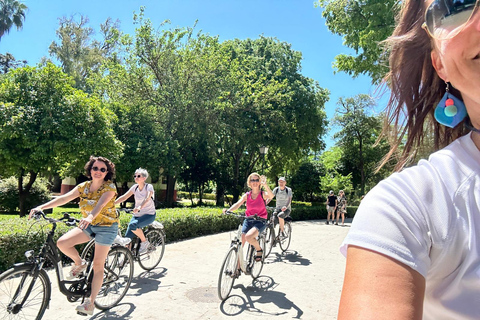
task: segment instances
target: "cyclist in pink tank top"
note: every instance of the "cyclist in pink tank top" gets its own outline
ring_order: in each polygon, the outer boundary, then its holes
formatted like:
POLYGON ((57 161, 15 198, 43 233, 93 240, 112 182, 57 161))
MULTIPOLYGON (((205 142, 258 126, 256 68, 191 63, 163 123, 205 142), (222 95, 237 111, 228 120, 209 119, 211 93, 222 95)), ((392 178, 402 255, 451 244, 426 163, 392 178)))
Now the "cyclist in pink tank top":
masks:
MULTIPOLYGON (((266 181, 266 177, 257 173, 251 173, 247 180, 247 185, 251 190, 244 194, 241 199, 231 206, 228 211, 233 211, 239 208, 242 204, 246 202, 246 210, 245 214, 247 217, 256 215, 261 218, 267 219, 267 214, 265 201, 268 199, 271 200, 274 196, 266 181), (266 189, 262 192, 262 185, 266 189)), ((266 227, 266 223, 263 221, 251 219, 245 219, 243 223, 242 232, 242 244, 246 241, 255 247, 256 253, 255 260, 260 261, 261 260, 263 251, 260 246, 256 238, 266 227)), ((227 210, 225 209, 223 210, 224 214, 227 210)))

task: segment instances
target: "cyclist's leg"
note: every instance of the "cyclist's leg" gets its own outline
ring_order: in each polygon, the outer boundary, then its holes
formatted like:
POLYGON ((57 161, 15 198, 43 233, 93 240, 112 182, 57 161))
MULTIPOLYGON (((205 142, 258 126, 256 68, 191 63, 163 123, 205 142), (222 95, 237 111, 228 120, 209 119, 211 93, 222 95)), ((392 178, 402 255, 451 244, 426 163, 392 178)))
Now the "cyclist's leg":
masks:
POLYGON ((256 249, 257 253, 262 252, 262 249, 257 239, 256 239, 260 232, 261 232, 265 229, 266 225, 264 222, 260 221, 253 221, 252 225, 253 225, 251 229, 247 231, 246 235, 245 233, 245 238, 248 243, 252 245, 256 249))
POLYGON ((284 221, 284 219, 290 215, 290 209, 287 208, 285 211, 280 211, 278 214, 279 222, 280 232, 284 232, 285 219, 284 221))
POLYGON ((75 247, 75 245, 81 244, 87 242, 91 239, 87 230, 83 230, 77 227, 69 231, 60 237, 57 241, 57 246, 59 250, 73 260, 76 266, 82 265, 82 260, 79 253, 75 247))
POLYGON ((155 215, 144 215, 139 217, 138 218, 137 216, 135 225, 132 225, 132 228, 130 229, 136 236, 140 238, 141 242, 145 242, 147 240, 146 239, 142 230, 142 228, 147 226, 151 224, 155 219, 155 215))

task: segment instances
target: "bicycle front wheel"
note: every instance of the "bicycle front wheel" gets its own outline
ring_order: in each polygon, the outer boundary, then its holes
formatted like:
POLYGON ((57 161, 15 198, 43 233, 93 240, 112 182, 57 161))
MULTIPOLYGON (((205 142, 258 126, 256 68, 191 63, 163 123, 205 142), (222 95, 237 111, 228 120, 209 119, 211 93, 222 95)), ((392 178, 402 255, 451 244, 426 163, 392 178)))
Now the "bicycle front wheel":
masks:
POLYGON ((263 268, 264 261, 265 257, 266 248, 265 247, 265 237, 261 236, 258 241, 260 246, 263 251, 262 255, 262 259, 260 261, 256 261, 255 259, 256 251, 254 247, 250 245, 250 249, 252 253, 248 255, 253 261, 253 265, 250 273, 253 279, 257 279, 260 274, 263 268))
POLYGON ((149 241, 150 245, 148 247, 146 252, 139 255, 139 263, 142 268, 147 271, 151 270, 157 266, 160 262, 163 256, 165 249, 165 237, 163 232, 157 229, 151 229, 145 234, 145 238, 149 241))
POLYGON ((265 258, 267 258, 271 252, 274 244, 275 238, 275 231, 273 226, 267 226, 266 230, 265 241, 265 258))
POLYGON ((236 273, 238 269, 237 262, 237 248, 233 246, 229 250, 225 258, 220 271, 218 282, 218 295, 220 300, 224 301, 229 295, 233 286, 234 280, 237 275, 236 273))
POLYGON ((49 279, 47 273, 42 269, 35 280, 30 272, 32 266, 25 265, 11 268, 0 275, 0 315, 2 315, 2 319, 42 319, 49 302, 51 294, 51 288, 49 279))
POLYGON ((284 229, 284 231, 286 235, 286 237, 284 237, 280 238, 280 247, 283 252, 285 252, 288 248, 290 244, 291 240, 292 231, 291 224, 290 222, 285 222, 284 229))
POLYGON ((109 309, 115 306, 123 299, 129 288, 133 277, 134 265, 134 259, 129 249, 121 246, 113 246, 109 252, 105 263, 103 284, 95 300, 95 305, 98 309, 105 310, 109 309))

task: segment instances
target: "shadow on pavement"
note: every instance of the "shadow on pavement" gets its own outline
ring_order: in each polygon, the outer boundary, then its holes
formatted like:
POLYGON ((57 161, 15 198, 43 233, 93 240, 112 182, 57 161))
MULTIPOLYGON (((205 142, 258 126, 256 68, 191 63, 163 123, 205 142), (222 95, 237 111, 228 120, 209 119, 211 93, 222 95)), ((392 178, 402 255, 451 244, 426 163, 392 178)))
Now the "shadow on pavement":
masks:
POLYGON ((275 263, 277 262, 288 263, 294 265, 298 265, 307 266, 311 264, 312 264, 310 260, 306 258, 302 257, 302 256, 298 251, 290 250, 285 251, 287 252, 281 253, 271 253, 269 257, 269 258, 266 259, 265 264, 275 263))
POLYGON ((303 312, 295 303, 288 299, 284 293, 274 290, 278 285, 271 277, 265 276, 261 276, 253 281, 251 286, 245 287, 242 283, 233 287, 241 289, 245 297, 234 295, 231 296, 221 303, 220 308, 221 312, 229 316, 237 315, 246 311, 262 315, 266 315, 277 316, 285 314, 290 310, 296 310, 296 315, 292 318, 301 318, 303 312), (274 312, 267 310, 267 305, 273 304, 277 307, 278 311, 274 312))
POLYGON ((133 312, 136 308, 134 304, 130 303, 121 303, 119 304, 113 308, 98 313, 91 317, 90 320, 107 319, 132 319, 132 316, 133 312))
POLYGON ((161 282, 159 279, 163 278, 166 274, 168 269, 163 267, 155 269, 150 271, 146 271, 141 273, 132 279, 128 294, 134 296, 139 296, 146 293, 150 292, 157 291, 160 286, 161 282), (131 293, 130 289, 131 290, 138 290, 134 293, 131 293))

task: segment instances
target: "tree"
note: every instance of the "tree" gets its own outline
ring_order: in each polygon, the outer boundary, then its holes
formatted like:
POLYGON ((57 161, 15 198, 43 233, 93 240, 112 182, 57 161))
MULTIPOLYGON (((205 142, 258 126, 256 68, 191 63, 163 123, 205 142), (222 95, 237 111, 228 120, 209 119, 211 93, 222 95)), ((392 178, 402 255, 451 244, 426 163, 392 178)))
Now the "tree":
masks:
POLYGON ((27 9, 27 6, 19 1, 15 0, 0 0, 0 41, 5 33, 9 33, 10 29, 14 26, 19 30, 23 28, 23 22, 25 19, 25 13, 27 9))
POLYGON ((320 177, 321 193, 323 195, 327 195, 330 190, 334 190, 337 194, 339 190, 344 190, 347 195, 353 190, 352 181, 352 172, 350 172, 345 175, 342 174, 343 170, 343 162, 342 164, 343 153, 341 148, 337 146, 333 146, 328 150, 323 153, 320 158, 320 161, 323 165, 325 173, 320 177))
POLYGON ((400 10, 401 5, 401 1, 397 0, 367 0, 363 1, 355 0, 317 0, 316 5, 324 9, 322 14, 326 21, 326 25, 332 33, 342 36, 344 45, 354 50, 357 55, 340 54, 336 56, 333 66, 336 71, 342 71, 356 78, 359 74, 365 74, 372 78, 372 83, 379 83, 384 77, 388 70, 388 52, 385 52, 383 46, 378 45, 392 34, 395 24, 395 17, 400 10))
POLYGON ((321 189, 320 186, 320 177, 324 175, 324 170, 321 163, 316 163, 308 161, 309 162, 303 162, 293 175, 292 175, 290 184, 295 193, 296 199, 300 199, 304 201, 314 201, 314 195, 319 193, 321 189))
POLYGON ((26 66, 27 62, 26 60, 16 60, 13 55, 8 52, 4 54, 0 54, 0 74, 5 74, 11 69, 13 69, 26 66))
POLYGON ((100 101, 72 87, 73 79, 62 72, 60 68, 49 63, 43 68, 25 67, 10 71, 0 86, 0 148, 1 176, 16 176, 18 180, 20 214, 25 216, 27 209, 24 204, 30 190, 38 175, 57 173, 64 175, 81 173, 84 164, 92 154, 106 156, 114 161, 118 159, 122 150, 122 144, 115 138, 111 123, 114 115, 102 105, 100 101), (23 177, 29 173, 29 181, 24 186, 23 177))
POLYGON ((121 34, 119 30, 119 21, 114 22, 109 18, 100 27, 103 40, 94 40, 95 30, 88 26, 89 18, 80 14, 79 21, 74 17, 63 17, 59 19, 59 27, 56 32, 59 39, 60 43, 53 41, 48 49, 51 56, 56 58, 60 61, 63 71, 74 78, 75 82, 75 87, 87 92, 91 92, 91 88, 87 85, 87 80, 89 76, 98 71, 105 59, 110 58, 116 60, 118 57, 115 52, 121 34))
POLYGON ((352 182, 355 189, 359 188, 362 195, 365 193, 365 188, 368 182, 377 179, 379 174, 375 175, 375 170, 378 164, 389 149, 389 143, 385 140, 377 141, 381 133, 381 129, 383 122, 382 117, 370 115, 368 110, 373 108, 375 101, 368 95, 361 94, 351 98, 340 98, 337 104, 338 106, 334 120, 334 124, 340 127, 340 131, 335 134, 333 138, 338 139, 336 145, 342 149, 342 156, 341 160, 343 167, 338 169, 344 176, 352 172, 352 182))

